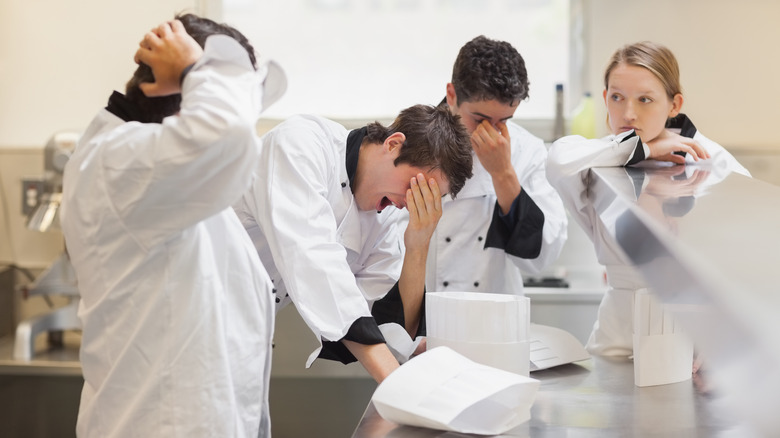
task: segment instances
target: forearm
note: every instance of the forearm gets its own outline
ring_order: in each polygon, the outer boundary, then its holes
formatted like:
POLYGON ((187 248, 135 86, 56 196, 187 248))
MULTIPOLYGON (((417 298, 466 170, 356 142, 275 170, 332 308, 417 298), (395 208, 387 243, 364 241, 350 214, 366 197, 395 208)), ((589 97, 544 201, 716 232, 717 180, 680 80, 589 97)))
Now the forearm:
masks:
POLYGON ((381 383, 387 376, 400 366, 398 362, 388 348, 384 343, 369 345, 360 344, 352 341, 342 340, 344 344, 374 379, 377 383, 381 383))
POLYGON ((425 286, 425 275, 426 261, 428 249, 428 242, 424 243, 426 244, 413 247, 407 247, 405 254, 401 273, 398 284, 403 307, 405 328, 413 339, 417 331, 421 315, 422 303, 425 286))
POLYGON ((493 174, 491 175, 499 206, 500 206, 502 214, 507 214, 509 211, 513 202, 521 192, 522 188, 516 173, 514 169, 511 167, 500 174, 493 174))

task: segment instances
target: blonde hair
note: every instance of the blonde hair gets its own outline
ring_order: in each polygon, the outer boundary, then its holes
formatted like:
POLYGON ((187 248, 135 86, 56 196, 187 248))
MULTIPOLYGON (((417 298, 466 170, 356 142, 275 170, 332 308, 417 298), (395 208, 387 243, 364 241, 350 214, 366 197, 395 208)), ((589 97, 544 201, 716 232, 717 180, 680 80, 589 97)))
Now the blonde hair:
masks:
POLYGON ((660 44, 647 41, 623 46, 614 53, 606 69, 604 77, 605 88, 609 89, 609 78, 612 70, 621 64, 643 67, 657 77, 662 84, 668 97, 672 100, 676 94, 682 94, 682 89, 680 83, 679 67, 676 58, 668 48, 660 44))

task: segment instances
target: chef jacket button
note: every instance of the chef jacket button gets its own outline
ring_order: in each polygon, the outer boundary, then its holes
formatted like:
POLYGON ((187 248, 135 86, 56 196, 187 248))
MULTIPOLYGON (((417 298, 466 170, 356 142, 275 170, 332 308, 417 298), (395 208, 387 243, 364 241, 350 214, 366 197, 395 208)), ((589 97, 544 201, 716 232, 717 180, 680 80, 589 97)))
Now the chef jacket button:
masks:
POLYGON ((446 287, 450 284, 449 283, 448 281, 444 281, 443 284, 444 287, 446 287))
POLYGON ((451 239, 450 237, 446 237, 445 240, 445 241, 449 243, 450 241, 451 243, 451 239))
POLYGON ((342 188, 346 187, 347 183, 346 185, 346 182, 342 182, 341 184, 342 188))
POLYGON ((274 287, 272 290, 272 294, 273 292, 275 294, 277 291, 276 287, 275 289, 274 287))
POLYGON ((275 301, 277 304, 280 303, 281 299, 277 296, 275 299, 275 301))
POLYGON ((479 286, 479 282, 477 281, 474 282, 474 287, 478 287, 479 286))
POLYGON ((483 237, 482 236, 478 236, 478 241, 480 241, 480 243, 483 239, 483 237))

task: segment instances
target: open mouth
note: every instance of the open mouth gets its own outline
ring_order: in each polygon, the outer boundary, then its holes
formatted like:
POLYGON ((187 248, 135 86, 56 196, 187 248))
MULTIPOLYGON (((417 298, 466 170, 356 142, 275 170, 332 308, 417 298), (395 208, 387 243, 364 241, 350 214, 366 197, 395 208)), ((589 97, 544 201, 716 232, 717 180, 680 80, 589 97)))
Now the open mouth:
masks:
POLYGON ((383 210, 387 207, 391 205, 393 205, 393 203, 389 198, 385 197, 383 197, 380 201, 377 206, 377 211, 379 212, 383 210))

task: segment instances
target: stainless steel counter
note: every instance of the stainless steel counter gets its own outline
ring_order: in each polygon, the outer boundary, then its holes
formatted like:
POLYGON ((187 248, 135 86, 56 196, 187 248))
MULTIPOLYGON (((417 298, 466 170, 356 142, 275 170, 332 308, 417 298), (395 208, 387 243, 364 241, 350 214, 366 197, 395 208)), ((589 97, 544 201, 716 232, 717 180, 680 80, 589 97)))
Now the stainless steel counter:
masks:
POLYGON ((35 354, 31 361, 14 359, 14 337, 8 336, 0 339, 0 375, 53 376, 67 376, 80 377, 82 373, 79 358, 80 336, 75 332, 66 331, 63 338, 64 347, 48 347, 45 335, 38 336, 35 343, 35 354))
MULTIPOLYGON (((726 408, 720 395, 707 392, 704 387, 703 377, 675 384, 650 387, 636 387, 633 382, 633 364, 629 359, 595 357, 588 360, 533 373, 532 377, 539 379, 542 383, 531 411, 531 420, 506 434, 502 437, 698 437, 750 437, 749 433, 726 408)), ((393 424, 381 418, 370 402, 352 438, 385 438, 464 437, 468 435, 393 424)))
MULTIPOLYGON (((691 311, 680 320, 690 331, 698 348, 704 352, 708 393, 702 392, 699 380, 651 387, 635 387, 632 362, 596 357, 586 362, 534 373, 542 382, 530 421, 505 436, 524 437, 727 437, 780 436, 780 334, 780 188, 706 163, 662 168, 595 168, 572 177, 570 187, 580 187, 582 192, 566 194, 577 201, 585 227, 594 230, 602 249, 616 250, 615 262, 636 267, 652 291, 663 300, 691 311)), ((352 437, 453 437, 461 435, 432 430, 397 426, 382 419, 370 404, 352 437)))
POLYGON ((75 428, 81 390, 83 383, 81 368, 78 358, 80 337, 77 332, 65 332, 63 347, 53 348, 47 345, 46 334, 36 338, 35 347, 35 356, 30 361, 14 359, 14 336, 7 336, 0 339, 0 436, 11 437, 47 438, 52 437, 75 437, 75 428))
POLYGON ((780 222, 780 187, 703 163, 667 168, 598 168, 590 171, 587 194, 597 219, 593 225, 605 230, 602 235, 607 244, 619 245, 629 260, 640 272, 652 291, 664 301, 689 308, 677 318, 688 330, 705 359, 714 383, 730 397, 730 408, 746 421, 762 436, 780 436, 780 417, 776 414, 780 401, 780 222))

